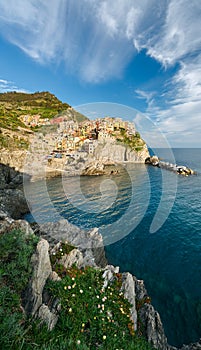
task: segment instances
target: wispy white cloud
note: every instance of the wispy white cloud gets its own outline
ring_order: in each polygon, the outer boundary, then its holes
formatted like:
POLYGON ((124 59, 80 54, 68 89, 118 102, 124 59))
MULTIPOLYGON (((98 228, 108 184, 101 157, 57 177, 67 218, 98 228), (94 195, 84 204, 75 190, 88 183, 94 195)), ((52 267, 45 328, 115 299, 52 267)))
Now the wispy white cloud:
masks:
POLYGON ((163 67, 167 68, 177 63, 178 67, 177 71, 163 91, 158 91, 158 96, 150 90, 141 88, 136 90, 138 97, 146 101, 148 114, 154 118, 165 132, 170 133, 172 140, 178 132, 186 133, 190 141, 189 123, 200 132, 199 123, 200 119, 201 69, 201 36, 199 36, 201 16, 200 0, 123 0, 117 0, 113 2, 109 0, 51 0, 47 2, 42 0, 0 0, 0 34, 24 51, 28 55, 42 64, 65 62, 67 71, 75 74, 87 82, 101 82, 114 77, 121 77, 126 66, 135 54, 144 49, 149 56, 161 63, 163 67))
POLYGON ((100 81, 120 74, 136 50, 146 49, 148 54, 165 65, 171 64, 183 58, 188 54, 194 52, 200 48, 201 38, 197 33, 200 26, 200 0, 186 0, 164 0, 160 1, 156 0, 124 0, 117 0, 111 5, 111 0, 67 0, 50 0, 46 2, 39 0, 12 0, 8 2, 0 0, 0 25, 1 33, 11 42, 19 47, 34 59, 44 63, 65 61, 68 68, 81 74, 84 79, 90 81, 100 81))
MULTIPOLYGON (((159 94, 152 97, 150 105, 149 100, 146 100, 147 104, 147 114, 153 119, 154 119, 160 129, 164 132, 174 145, 193 146, 200 144, 201 126, 201 98, 200 100, 201 92, 201 54, 199 54, 194 58, 183 60, 180 65, 180 68, 174 76, 169 81, 167 85, 168 87, 162 97, 163 105, 159 102, 161 97, 159 94)), ((145 99, 147 93, 145 91, 145 99)), ((143 97, 142 91, 141 93, 143 97)))
POLYGON ((116 0, 114 6, 110 0, 102 0, 98 1, 94 0, 50 0, 46 2, 39 0, 12 0, 8 2, 0 0, 0 26, 1 34, 11 42, 19 47, 27 54, 41 63, 65 61, 68 70, 73 71, 80 75, 85 80, 94 82, 104 80, 121 75, 125 67, 135 53, 138 41, 141 46, 140 39, 154 31, 163 14, 163 6, 157 4, 158 0, 137 0, 133 6, 133 0, 116 0), (150 9, 153 15, 150 18, 150 9), (136 42, 136 48, 134 47, 133 42, 136 42))
POLYGON ((22 88, 20 88, 13 82, 8 80, 2 79, 0 79, 0 93, 9 92, 9 91, 26 92, 30 92, 22 88))
POLYGON ((190 0, 171 0, 166 8, 166 14, 164 21, 159 29, 160 30, 159 34, 154 35, 149 41, 145 41, 144 45, 150 55, 165 65, 172 64, 179 60, 186 59, 190 55, 197 52, 198 49, 200 52, 201 42, 201 38, 198 34, 199 28, 200 27, 201 13, 200 1, 198 0, 188 1, 190 0))
POLYGON ((137 90, 136 88, 135 93, 138 99, 141 99, 146 101, 147 107, 148 110, 154 108, 154 101, 155 103, 154 97, 156 94, 156 92, 150 91, 146 91, 138 89, 137 90))

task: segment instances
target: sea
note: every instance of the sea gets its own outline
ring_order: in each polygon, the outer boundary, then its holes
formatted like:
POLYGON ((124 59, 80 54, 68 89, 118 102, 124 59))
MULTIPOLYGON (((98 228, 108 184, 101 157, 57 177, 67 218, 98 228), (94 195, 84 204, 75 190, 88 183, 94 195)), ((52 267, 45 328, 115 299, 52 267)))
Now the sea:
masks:
MULTIPOLYGON (((133 274, 139 279, 143 279, 152 303, 160 314, 169 344, 176 346, 200 340, 201 336, 201 149, 172 149, 173 157, 177 165, 185 165, 196 171, 196 175, 182 176, 168 170, 143 164, 123 164, 108 175, 85 177, 56 178, 34 182, 25 185, 25 192, 30 205, 31 212, 24 217, 29 221, 41 223, 66 219, 73 224, 85 229, 98 227, 103 236, 106 254, 109 263, 120 267, 120 272, 127 271, 133 274)), ((165 161, 169 161, 167 150, 159 149, 156 154, 165 161)))

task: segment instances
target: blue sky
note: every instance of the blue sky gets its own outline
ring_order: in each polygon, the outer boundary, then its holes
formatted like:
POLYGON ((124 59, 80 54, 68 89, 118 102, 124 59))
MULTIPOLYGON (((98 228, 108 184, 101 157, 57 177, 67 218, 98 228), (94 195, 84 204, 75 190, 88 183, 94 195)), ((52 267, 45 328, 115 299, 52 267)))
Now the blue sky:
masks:
POLYGON ((38 91, 50 91, 63 101, 73 106, 94 102, 105 102, 120 103, 139 110, 151 119, 167 139, 172 146, 199 147, 201 143, 201 39, 200 31, 201 15, 201 5, 200 0, 115 0, 8 0, 0 0, 0 92, 12 90, 33 92, 38 91))

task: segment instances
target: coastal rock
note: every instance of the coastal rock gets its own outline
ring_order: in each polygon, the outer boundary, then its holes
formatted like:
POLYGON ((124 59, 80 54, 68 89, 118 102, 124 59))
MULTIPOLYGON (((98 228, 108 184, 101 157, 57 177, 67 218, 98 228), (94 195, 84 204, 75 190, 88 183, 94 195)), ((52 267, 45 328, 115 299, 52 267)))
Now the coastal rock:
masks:
POLYGON ((50 331, 54 328, 58 320, 58 314, 54 312, 51 312, 47 305, 43 304, 39 307, 38 314, 39 319, 41 319, 42 323, 45 323, 50 331))
POLYGON ((141 308, 139 311, 139 316, 144 326, 144 334, 148 342, 150 342, 155 348, 160 350, 164 350, 168 348, 167 338, 166 338, 162 324, 159 313, 155 310, 153 306, 150 304, 145 303, 141 308))
POLYGON ((178 165, 163 161, 161 161, 157 156, 153 156, 151 157, 147 157, 145 160, 145 164, 149 164, 153 166, 157 166, 163 169, 169 170, 181 175, 187 176, 191 175, 195 175, 196 173, 195 171, 187 167, 182 165, 178 165))
POLYGON ((10 216, 15 219, 19 219, 24 214, 28 212, 29 212, 29 208, 23 193, 21 190, 17 189, 3 189, 5 190, 0 190, 0 199, 1 207, 2 209, 7 211, 10 216))
POLYGON ((12 150, 12 152, 9 151, 11 150, 6 149, 2 149, 0 155, 0 163, 8 166, 15 169, 15 171, 19 171, 22 172, 24 167, 24 164, 27 153, 27 151, 21 150, 12 150))
POLYGON ((115 267, 112 265, 108 265, 104 268, 103 277, 104 282, 103 284, 103 288, 106 288, 108 286, 109 282, 113 281, 115 277, 115 274, 118 273, 119 273, 119 266, 115 267))
POLYGON ((124 295, 124 296, 129 302, 132 305, 130 311, 132 321, 133 319, 134 326, 134 330, 137 330, 137 317, 136 302, 135 283, 135 281, 132 275, 128 272, 122 274, 122 286, 121 290, 123 291, 124 295))
POLYGON ((19 230, 19 229, 24 232, 25 235, 28 236, 31 234, 33 234, 33 231, 28 222, 24 220, 15 220, 11 218, 11 217, 6 211, 0 210, 0 234, 3 233, 1 234, 14 230, 19 230))
MULTIPOLYGON (((84 255, 79 249, 75 248, 68 253, 69 254, 64 254, 58 261, 58 263, 62 265, 66 268, 70 268, 75 264, 79 269, 82 268, 87 267, 85 266, 97 267, 96 263, 95 265, 95 259, 91 256, 90 252, 88 255, 86 251, 84 255)), ((57 252, 60 248, 60 243, 59 243, 52 249, 51 254, 53 254, 57 252)))
POLYGON ((22 173, 19 172, 15 170, 16 169, 4 164, 0 164, 0 190, 11 188, 15 188, 23 183, 23 177, 22 173))
POLYGON ((49 277, 51 279, 49 280, 56 281, 60 281, 61 280, 61 276, 60 278, 59 275, 54 271, 53 270, 49 277))
MULTIPOLYGON (((132 321, 133 319, 134 324, 134 328, 136 331, 137 327, 137 316, 136 303, 135 282, 132 275, 128 272, 124 272, 126 273, 122 273, 122 284, 121 291, 123 292, 124 296, 129 302, 132 305, 130 311, 132 321)), ((107 265, 104 270, 103 275, 104 282, 103 284, 103 288, 106 288, 110 282, 111 282, 116 278, 116 274, 119 273, 119 267, 115 267, 112 265, 107 265)))
POLYGON ((167 338, 166 338, 161 320, 159 314, 150 303, 150 299, 149 298, 143 282, 142 280, 138 280, 135 278, 135 287, 136 295, 138 306, 138 313, 140 321, 143 325, 142 332, 143 330, 143 334, 149 343, 150 342, 157 350, 166 350, 170 348, 167 342, 167 338))
POLYGON ((181 349, 179 350, 201 350, 201 338, 199 342, 198 342, 187 345, 183 345, 181 349))
POLYGON ((0 210, 0 218, 1 222, 3 220, 8 220, 9 218, 9 222, 10 224, 13 220, 5 210, 1 209, 0 210))
POLYGON ((36 253, 32 257, 31 261, 33 266, 33 274, 28 288, 25 294, 25 311, 33 316, 36 315, 39 308, 42 304, 42 297, 43 289, 47 279, 52 272, 52 270, 48 251, 49 249, 49 245, 47 241, 42 238, 37 245, 36 253))
POLYGON ((85 169, 82 171, 81 175, 89 176, 94 175, 103 175, 105 174, 104 167, 103 163, 98 161, 94 161, 96 162, 93 162, 87 165, 85 169))
POLYGON ((47 223, 40 225, 40 231, 42 235, 47 235, 58 241, 66 241, 70 244, 78 248, 83 254, 83 258, 88 260, 94 261, 96 265, 101 266, 105 266, 107 262, 105 256, 105 254, 102 237, 98 232, 98 229, 95 229, 88 231, 83 230, 74 225, 70 224, 67 220, 64 219, 53 223, 47 223))
POLYGON ((16 220, 12 222, 10 226, 10 230, 19 230, 19 229, 24 232, 25 235, 28 236, 32 234, 33 234, 33 230, 32 229, 27 221, 23 220, 19 219, 21 220, 16 220))
POLYGON ((0 208, 0 234, 6 233, 7 232, 11 230, 11 225, 14 221, 6 211, 4 208, 3 210, 1 205, 0 208))
POLYGON ((150 164, 154 166, 159 166, 159 158, 156 156, 151 156, 150 158, 150 156, 145 159, 145 164, 150 164))
POLYGON ((135 151, 124 145, 114 144, 110 142, 105 142, 103 143, 99 143, 94 152, 94 156, 95 158, 103 163, 114 162, 135 162, 144 163, 146 158, 149 156, 149 153, 146 145, 145 144, 139 152, 135 151))
POLYGON ((17 219, 21 217, 21 216, 29 211, 29 209, 23 193, 21 190, 11 189, 8 189, 4 190, 0 190, 0 206, 2 210, 7 212, 9 216, 14 217, 12 218, 17 219))
POLYGON ((59 262, 60 263, 66 268, 70 268, 74 263, 79 268, 87 266, 96 266, 94 262, 94 260, 88 261, 88 259, 84 258, 82 252, 81 253, 79 249, 73 249, 69 254, 65 254, 61 259, 59 262))

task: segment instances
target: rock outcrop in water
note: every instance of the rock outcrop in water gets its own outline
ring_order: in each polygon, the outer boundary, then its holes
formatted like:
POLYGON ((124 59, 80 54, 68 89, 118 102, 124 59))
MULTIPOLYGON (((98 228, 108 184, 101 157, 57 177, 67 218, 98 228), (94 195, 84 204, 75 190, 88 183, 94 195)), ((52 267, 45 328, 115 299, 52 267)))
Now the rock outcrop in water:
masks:
POLYGON ((167 162, 161 161, 157 156, 153 156, 151 157, 147 157, 145 160, 145 164, 149 164, 153 166, 155 166, 172 171, 178 174, 186 176, 191 175, 193 175, 197 173, 193 170, 183 165, 178 165, 167 162))

